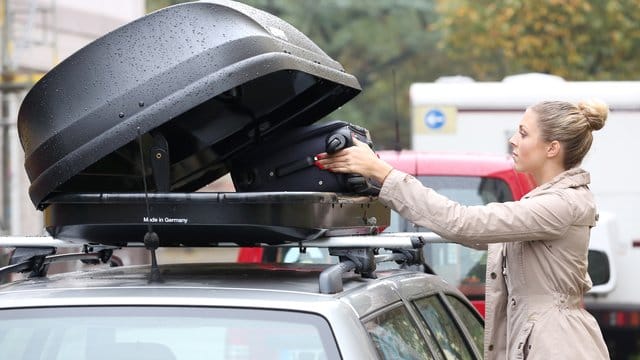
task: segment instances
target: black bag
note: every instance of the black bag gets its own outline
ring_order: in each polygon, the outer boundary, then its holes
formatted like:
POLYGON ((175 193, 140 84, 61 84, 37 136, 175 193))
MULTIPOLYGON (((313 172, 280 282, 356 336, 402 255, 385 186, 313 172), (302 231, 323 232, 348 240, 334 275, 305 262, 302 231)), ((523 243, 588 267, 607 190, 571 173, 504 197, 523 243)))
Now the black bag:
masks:
POLYGON ((267 139, 262 144, 258 144, 251 152, 233 160, 231 166, 231 175, 236 191, 248 192, 265 191, 312 191, 377 195, 381 185, 371 179, 365 178, 357 174, 341 174, 319 169, 314 164, 316 155, 323 152, 333 153, 339 150, 353 145, 352 136, 372 147, 369 131, 362 127, 340 121, 336 121, 327 124, 313 125, 296 128, 291 131, 281 134, 276 138, 267 139))

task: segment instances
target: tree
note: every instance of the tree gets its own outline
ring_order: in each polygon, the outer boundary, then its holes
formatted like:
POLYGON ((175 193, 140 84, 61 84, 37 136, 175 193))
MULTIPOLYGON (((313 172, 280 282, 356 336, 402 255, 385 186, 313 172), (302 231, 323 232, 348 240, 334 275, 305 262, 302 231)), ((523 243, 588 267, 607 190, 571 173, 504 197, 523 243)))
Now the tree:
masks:
MULTIPOLYGON (((377 149, 396 147, 395 121, 397 117, 400 124, 400 147, 407 147, 409 143, 409 116, 408 89, 411 82, 433 80, 446 70, 447 60, 437 48, 439 35, 429 29, 436 19, 434 0, 361 1, 356 0, 244 0, 243 2, 282 18, 304 33, 330 56, 342 64, 345 70, 358 78, 363 90, 356 98, 326 118, 340 119, 367 127, 371 132, 377 149)), ((148 0, 148 11, 182 1, 168 0, 148 0)))
POLYGON ((458 69, 469 69, 465 72, 477 79, 496 80, 510 74, 526 72, 540 72, 558 75, 568 80, 628 80, 640 78, 640 63, 636 60, 640 54, 640 4, 635 0, 547 0, 543 1, 511 0, 474 1, 462 0, 438 0, 438 9, 441 15, 436 27, 444 35, 439 46, 453 61, 452 65, 458 69))
MULTIPOLYGON (((248 4, 273 14, 289 22, 315 42, 330 56, 341 63, 347 71, 358 78, 363 88, 360 95, 327 118, 349 121, 369 128, 378 149, 396 147, 395 118, 400 122, 400 146, 407 147, 409 143, 409 110, 408 91, 410 83, 432 81, 443 75, 466 75, 478 80, 499 80, 508 75, 527 72, 540 72, 558 75, 568 80, 640 80, 640 26, 640 2, 632 0, 405 0, 243 0, 248 4)), ((179 2, 175 0, 148 0, 148 11, 179 2)))

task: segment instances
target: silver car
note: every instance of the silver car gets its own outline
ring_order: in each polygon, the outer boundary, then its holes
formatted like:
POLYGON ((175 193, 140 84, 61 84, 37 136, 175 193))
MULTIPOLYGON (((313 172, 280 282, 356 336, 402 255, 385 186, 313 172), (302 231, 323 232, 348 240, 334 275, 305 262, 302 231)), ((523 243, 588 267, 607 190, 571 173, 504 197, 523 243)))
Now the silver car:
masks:
POLYGON ((460 292, 437 276, 400 269, 379 270, 362 276, 354 271, 342 271, 337 284, 326 284, 326 270, 342 265, 213 263, 160 265, 158 281, 149 282, 150 266, 127 266, 35 277, 11 282, 0 287, 0 347, 3 359, 242 359, 480 359, 482 351, 483 320, 460 292))
POLYGON ((342 122, 314 126, 363 90, 358 80, 296 28, 275 16, 233 0, 208 0, 170 6, 123 25, 82 48, 49 71, 24 97, 17 120, 29 180, 29 195, 34 206, 44 212, 44 227, 51 240, 27 239, 8 265, 0 264, 0 278, 14 272, 28 273, 27 278, 0 286, 0 359, 23 360, 144 359, 316 360, 409 359, 476 359, 481 357, 483 321, 460 292, 436 276, 402 269, 382 270, 376 266, 378 259, 415 264, 422 246, 400 249, 377 234, 389 225, 390 210, 375 199, 378 185, 356 174, 329 173, 314 166, 316 155, 349 145, 353 133, 367 139, 367 130, 342 122), (167 247, 220 247, 230 243, 244 247, 297 245, 301 249, 320 239, 341 259, 338 264, 180 264, 155 266, 155 249, 167 247), (103 263, 113 262, 111 254, 116 248, 142 246, 152 251, 152 266, 121 266, 47 275, 47 263, 84 259, 93 253, 103 263), (237 192, 196 191, 230 173, 237 192), (86 245, 81 254, 53 254, 66 240, 86 245), (391 254, 375 254, 378 248, 391 248, 391 254), (334 244, 343 236, 350 245, 334 244))

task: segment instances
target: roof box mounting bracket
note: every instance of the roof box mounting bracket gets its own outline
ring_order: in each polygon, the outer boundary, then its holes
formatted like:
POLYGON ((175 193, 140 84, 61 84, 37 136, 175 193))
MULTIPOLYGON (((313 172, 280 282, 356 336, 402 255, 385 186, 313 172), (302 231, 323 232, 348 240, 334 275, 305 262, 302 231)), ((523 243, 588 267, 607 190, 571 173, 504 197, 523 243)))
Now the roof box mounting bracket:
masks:
POLYGON ((319 289, 320 293, 331 294, 339 292, 343 290, 342 275, 352 270, 366 278, 375 278, 376 261, 375 260, 375 252, 373 248, 329 248, 330 255, 339 257, 339 263, 326 269, 320 274, 319 281, 319 289))
POLYGON ((371 248, 330 248, 329 251, 330 255, 339 257, 340 262, 351 261, 355 264, 355 271, 364 277, 371 278, 375 278, 375 271, 376 267, 374 250, 371 248))
POLYGON ((394 260, 399 263, 403 263, 407 265, 422 265, 425 263, 424 252, 422 251, 422 247, 416 249, 390 249, 394 255, 399 255, 399 258, 394 260))
POLYGON ((168 142, 162 133, 158 131, 152 131, 151 133, 153 140, 153 144, 149 151, 149 161, 152 167, 152 173, 157 192, 169 192, 171 183, 170 172, 170 165, 171 167, 169 148, 168 142))

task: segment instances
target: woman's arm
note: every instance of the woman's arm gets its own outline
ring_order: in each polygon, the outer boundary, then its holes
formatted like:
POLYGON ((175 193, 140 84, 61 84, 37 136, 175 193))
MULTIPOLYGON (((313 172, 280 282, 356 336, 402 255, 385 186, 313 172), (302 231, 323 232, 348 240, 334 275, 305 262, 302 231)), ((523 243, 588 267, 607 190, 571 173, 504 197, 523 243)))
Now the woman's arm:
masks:
POLYGON ((464 206, 439 194, 435 190, 425 187, 418 179, 394 169, 386 178, 379 197, 380 201, 397 211, 403 217, 414 223, 430 229, 444 238, 474 247, 483 244, 514 241, 549 240, 560 238, 575 221, 574 211, 569 201, 558 191, 549 192, 542 195, 518 201, 502 203, 492 203, 482 206, 464 206))
POLYGON ((316 166, 331 171, 345 173, 356 173, 375 179, 383 184, 379 197, 380 201, 398 212, 401 216, 418 225, 428 228, 444 238, 473 247, 483 247, 487 244, 512 241, 549 240, 561 237, 574 222, 575 218, 570 202, 562 196, 560 190, 520 201, 503 203, 493 203, 482 206, 464 206, 439 194, 434 190, 426 187, 412 176, 393 169, 391 165, 378 158, 376 154, 365 144, 354 139, 355 146, 344 149, 334 154, 319 154, 316 166))

